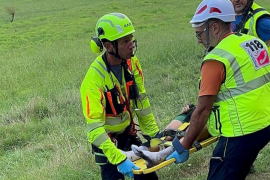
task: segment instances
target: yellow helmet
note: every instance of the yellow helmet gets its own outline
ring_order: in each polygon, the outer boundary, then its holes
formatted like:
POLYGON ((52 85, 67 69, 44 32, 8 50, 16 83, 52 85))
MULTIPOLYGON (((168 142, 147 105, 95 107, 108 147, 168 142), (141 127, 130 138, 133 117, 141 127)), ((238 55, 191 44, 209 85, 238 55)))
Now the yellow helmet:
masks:
POLYGON ((98 21, 95 28, 96 36, 97 37, 92 38, 91 42, 90 43, 91 50, 95 53, 100 53, 103 49, 102 40, 105 39, 109 41, 114 41, 135 32, 134 26, 133 25, 129 18, 125 15, 121 13, 110 13, 101 17, 98 21))

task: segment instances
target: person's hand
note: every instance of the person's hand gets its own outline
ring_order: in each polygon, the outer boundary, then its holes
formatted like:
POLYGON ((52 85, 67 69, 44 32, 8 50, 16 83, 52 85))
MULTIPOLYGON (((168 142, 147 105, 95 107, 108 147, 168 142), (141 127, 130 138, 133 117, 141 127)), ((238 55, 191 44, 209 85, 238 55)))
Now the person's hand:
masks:
POLYGON ((176 161, 175 162, 176 164, 181 163, 182 163, 188 160, 189 156, 189 150, 185 149, 179 141, 178 138, 175 138, 172 143, 175 150, 172 154, 167 157, 166 160, 168 160, 174 158, 175 158, 176 161))
POLYGON ((181 113, 185 113, 188 112, 190 108, 189 105, 185 105, 187 106, 183 107, 181 113))
POLYGON ((176 164, 181 163, 182 163, 188 160, 189 156, 189 152, 190 151, 186 150, 184 151, 180 154, 179 155, 177 151, 175 151, 165 159, 168 160, 174 158, 175 158, 176 161, 175 162, 176 164))
POLYGON ((195 105, 193 104, 190 104, 186 105, 186 106, 182 108, 181 114, 184 114, 189 112, 194 109, 195 105))
POLYGON ((126 160, 117 166, 118 171, 123 174, 123 175, 128 177, 133 178, 134 174, 133 176, 133 169, 135 170, 139 170, 140 168, 138 167, 132 162, 127 158, 126 160))

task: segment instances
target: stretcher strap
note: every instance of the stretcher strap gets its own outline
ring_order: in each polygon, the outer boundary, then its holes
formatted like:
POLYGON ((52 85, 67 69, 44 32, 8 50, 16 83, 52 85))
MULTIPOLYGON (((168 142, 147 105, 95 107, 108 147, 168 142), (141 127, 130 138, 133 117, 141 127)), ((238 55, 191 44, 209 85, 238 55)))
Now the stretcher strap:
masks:
POLYGON ((196 141, 193 143, 193 148, 194 146, 197 150, 197 151, 202 149, 202 144, 201 146, 200 142, 196 141))
MULTIPOLYGON (((167 129, 168 130, 164 130, 162 133, 162 137, 164 137, 169 136, 173 138, 177 137, 177 139, 179 139, 185 136, 186 134, 186 132, 185 131, 177 130, 173 130, 167 129)), ((202 149, 202 147, 200 143, 201 142, 196 141, 193 143, 193 147, 194 147, 198 150, 202 149)), ((163 143, 165 143, 164 141, 163 143)))
POLYGON ((162 137, 164 137, 169 136, 173 138, 177 136, 179 138, 184 137, 186 132, 184 131, 179 130, 165 129, 162 133, 162 137))

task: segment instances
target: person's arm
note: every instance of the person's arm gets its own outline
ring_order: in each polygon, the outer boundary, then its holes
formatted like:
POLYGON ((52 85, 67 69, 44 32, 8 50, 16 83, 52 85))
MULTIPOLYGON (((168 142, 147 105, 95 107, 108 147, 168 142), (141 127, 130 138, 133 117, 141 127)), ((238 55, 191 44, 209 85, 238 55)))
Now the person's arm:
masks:
POLYGON ((190 125, 188 129, 185 137, 180 140, 180 141, 186 150, 191 148, 193 143, 202 131, 204 127, 211 112, 212 106, 216 98, 216 96, 214 95, 208 95, 206 96, 202 96, 198 97, 198 102, 196 108, 191 116, 190 125))
POLYGON ((225 72, 223 64, 221 62, 209 60, 205 62, 202 66, 201 75, 201 81, 199 94, 198 101, 196 108, 191 117, 190 124, 189 128, 186 135, 182 140, 181 138, 181 142, 184 147, 189 149, 192 145, 203 129, 211 112, 213 104, 219 91, 220 87, 224 80, 225 76, 225 72))
POLYGON ((270 46, 270 17, 266 16, 264 17, 263 17, 257 21, 257 26, 256 30, 257 30, 258 37, 266 43, 269 48, 270 46))
POLYGON ((185 137, 181 138, 180 141, 178 139, 174 139, 172 144, 175 150, 171 155, 165 159, 168 160, 174 158, 176 159, 175 163, 178 163, 187 161, 189 157, 189 150, 192 146, 193 143, 202 131, 204 128, 208 118, 212 109, 213 104, 220 89, 220 87, 224 80, 225 76, 225 72, 223 64, 217 61, 210 60, 205 62, 202 66, 201 75, 201 79, 200 88, 197 106, 192 115, 190 120, 190 124, 185 137))
MULTIPOLYGON (((179 115, 170 122, 165 128, 165 130, 168 129, 175 129, 175 130, 179 128, 183 123, 187 122, 187 114, 183 114, 186 113, 187 113, 191 110, 190 105, 185 105, 187 106, 182 107, 182 109, 180 113, 180 115, 179 115)), ((167 140, 171 140, 173 138, 169 137, 164 138, 167 140)))
MULTIPOLYGON (((151 109, 150 103, 148 97, 147 97, 145 88, 144 83, 144 79, 142 69, 139 61, 136 56, 132 58, 134 75, 136 83, 138 87, 139 95, 139 99, 137 100, 137 104, 138 106, 135 111, 138 117, 139 124, 141 129, 143 133, 151 137, 154 137, 159 131, 159 129, 156 123, 155 118, 151 109)), ((133 104, 134 106, 134 101, 133 104)))
POLYGON ((105 155, 112 164, 118 164, 125 160, 126 156, 116 147, 107 134, 104 128, 106 112, 104 107, 105 105, 105 99, 104 95, 103 90, 99 84, 98 86, 98 81, 92 81, 98 79, 99 75, 94 71, 89 70, 81 86, 81 97, 82 103, 83 113, 86 119, 87 125, 87 129, 88 141, 97 147, 102 150, 105 155))

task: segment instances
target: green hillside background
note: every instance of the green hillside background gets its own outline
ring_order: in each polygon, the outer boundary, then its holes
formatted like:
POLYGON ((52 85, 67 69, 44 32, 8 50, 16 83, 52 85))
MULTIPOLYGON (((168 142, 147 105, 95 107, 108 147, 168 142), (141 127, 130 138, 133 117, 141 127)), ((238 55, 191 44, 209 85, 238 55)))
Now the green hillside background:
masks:
MULTIPOLYGON (((100 179, 99 168, 95 165, 90 146, 87 140, 85 128, 85 120, 82 114, 80 95, 79 91, 81 82, 87 70, 97 55, 92 53, 89 47, 89 42, 94 33, 94 25, 102 15, 112 12, 120 12, 126 14, 132 21, 137 31, 133 34, 138 41, 138 48, 137 55, 142 65, 145 78, 145 84, 154 114, 161 129, 165 127, 180 111, 181 107, 189 103, 196 103, 198 90, 198 80, 204 48, 198 44, 194 31, 189 23, 200 1, 176 0, 106 0, 102 1, 96 0, 0 0, 0 180, 92 180, 100 179), (10 23, 11 15, 7 12, 15 9, 15 16, 14 21, 10 23)), ((206 180, 213 145, 193 154, 186 163, 177 165, 172 164, 162 169, 157 172, 161 180, 173 179, 192 180, 206 180)), ((248 176, 248 180, 260 179, 261 180, 270 179, 270 146, 268 145, 259 155, 255 163, 255 173, 248 176)), ((269 0, 258 0, 257 3, 270 10, 269 0)))

